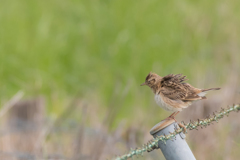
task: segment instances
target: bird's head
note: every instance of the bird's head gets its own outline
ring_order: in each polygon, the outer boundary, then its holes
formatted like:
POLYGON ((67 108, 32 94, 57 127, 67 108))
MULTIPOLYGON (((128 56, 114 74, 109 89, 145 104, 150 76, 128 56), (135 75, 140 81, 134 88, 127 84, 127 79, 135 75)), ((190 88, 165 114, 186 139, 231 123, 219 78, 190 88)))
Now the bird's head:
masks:
POLYGON ((158 75, 154 73, 152 73, 150 72, 147 76, 144 83, 141 84, 141 86, 146 85, 150 87, 152 87, 156 85, 161 79, 162 78, 158 75))

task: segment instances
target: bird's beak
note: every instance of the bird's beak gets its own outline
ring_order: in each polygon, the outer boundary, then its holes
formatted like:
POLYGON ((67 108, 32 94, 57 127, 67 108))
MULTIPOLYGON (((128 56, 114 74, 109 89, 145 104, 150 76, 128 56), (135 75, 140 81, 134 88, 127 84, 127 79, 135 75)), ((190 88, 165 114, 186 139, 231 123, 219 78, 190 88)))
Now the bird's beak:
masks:
POLYGON ((145 81, 144 84, 143 82, 140 86, 146 85, 145 81))

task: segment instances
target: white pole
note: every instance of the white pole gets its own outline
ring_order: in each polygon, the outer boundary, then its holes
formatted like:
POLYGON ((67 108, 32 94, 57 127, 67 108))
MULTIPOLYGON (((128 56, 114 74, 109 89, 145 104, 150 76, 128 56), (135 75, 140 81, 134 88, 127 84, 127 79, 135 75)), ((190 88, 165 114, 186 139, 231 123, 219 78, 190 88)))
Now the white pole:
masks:
MULTIPOLYGON (((158 143, 158 148, 160 148, 162 152, 166 159, 167 160, 196 160, 196 159, 193 154, 186 141, 185 140, 185 134, 183 134, 182 132, 179 134, 177 134, 175 139, 166 141, 166 145, 164 142, 160 141, 158 143)), ((173 120, 163 120, 157 124, 151 129, 150 134, 154 137, 163 135, 167 135, 171 132, 172 133, 176 130, 173 130, 177 127, 179 127, 177 123, 173 120)))

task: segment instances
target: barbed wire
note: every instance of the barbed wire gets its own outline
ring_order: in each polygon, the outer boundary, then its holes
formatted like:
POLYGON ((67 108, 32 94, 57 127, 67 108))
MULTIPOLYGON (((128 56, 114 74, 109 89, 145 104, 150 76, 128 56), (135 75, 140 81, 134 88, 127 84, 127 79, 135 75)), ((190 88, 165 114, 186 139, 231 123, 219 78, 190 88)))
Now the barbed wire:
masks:
MULTIPOLYGON (((170 135, 164 135, 158 136, 149 141, 148 143, 143 145, 141 148, 131 149, 128 153, 121 156, 119 156, 111 160, 126 160, 129 158, 133 158, 133 156, 137 156, 139 155, 143 156, 143 153, 147 151, 149 152, 157 148, 158 146, 158 142, 161 141, 165 143, 166 145, 166 141, 175 139, 175 136, 180 133, 184 131, 185 131, 184 128, 175 128, 175 130, 174 132, 169 134, 170 135)), ((203 119, 199 119, 196 121, 191 121, 190 119, 190 122, 186 124, 184 122, 180 122, 185 126, 185 128, 191 130, 196 129, 196 131, 198 127, 202 127, 200 128, 206 127, 214 122, 214 121, 217 122, 222 118, 225 116, 228 116, 230 112, 236 112, 240 111, 240 106, 238 103, 237 105, 233 104, 233 106, 229 106, 226 108, 225 109, 223 108, 218 112, 213 112, 212 116, 208 116, 207 118, 203 119)))

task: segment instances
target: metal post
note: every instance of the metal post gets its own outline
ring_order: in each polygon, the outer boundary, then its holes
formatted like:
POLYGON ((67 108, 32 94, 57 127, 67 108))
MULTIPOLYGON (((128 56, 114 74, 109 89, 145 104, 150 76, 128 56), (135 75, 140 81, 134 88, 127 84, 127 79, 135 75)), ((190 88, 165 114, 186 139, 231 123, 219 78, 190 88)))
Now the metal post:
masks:
MULTIPOLYGON (((196 159, 193 154, 185 140, 185 134, 181 133, 176 135, 176 139, 166 141, 166 145, 164 142, 160 141, 159 140, 158 146, 161 150, 166 159, 167 160, 196 160, 196 159)), ((168 135, 170 131, 172 133, 176 127, 179 127, 177 123, 173 120, 163 120, 157 124, 151 129, 150 134, 154 137, 164 135, 168 135)))

